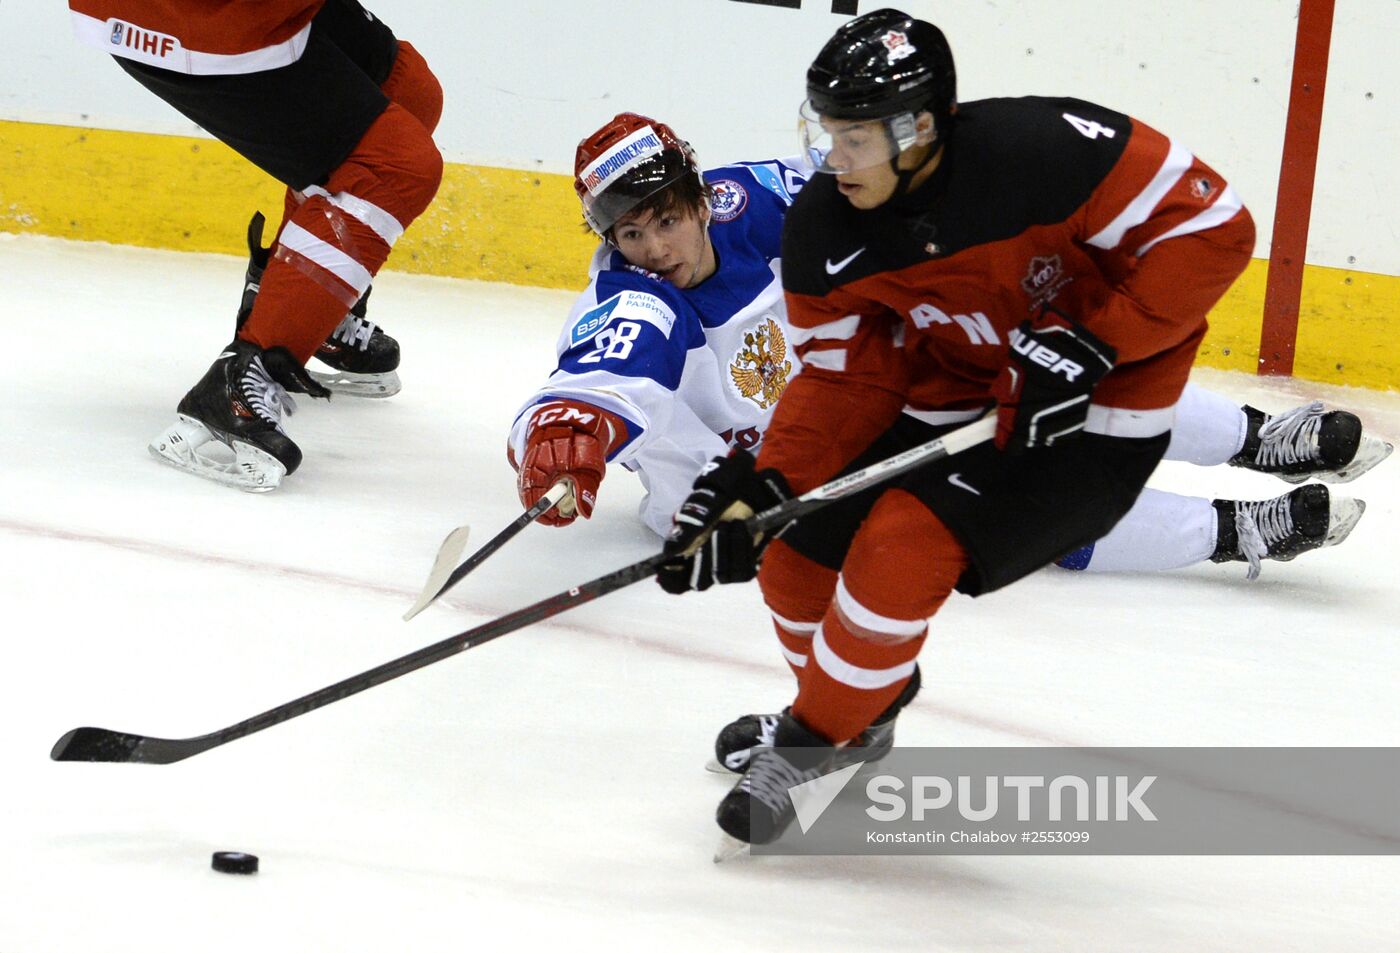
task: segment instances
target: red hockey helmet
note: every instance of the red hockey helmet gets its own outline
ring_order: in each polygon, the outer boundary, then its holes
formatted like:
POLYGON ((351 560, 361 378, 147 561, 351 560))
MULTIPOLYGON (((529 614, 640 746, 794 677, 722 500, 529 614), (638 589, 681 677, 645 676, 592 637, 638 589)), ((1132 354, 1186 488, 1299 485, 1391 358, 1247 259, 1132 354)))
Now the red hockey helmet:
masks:
POLYGON ((694 150, 667 125, 636 113, 626 112, 617 115, 577 145, 574 167, 574 187, 582 203, 585 220, 603 238, 617 221, 644 200, 690 174, 703 181, 694 150))

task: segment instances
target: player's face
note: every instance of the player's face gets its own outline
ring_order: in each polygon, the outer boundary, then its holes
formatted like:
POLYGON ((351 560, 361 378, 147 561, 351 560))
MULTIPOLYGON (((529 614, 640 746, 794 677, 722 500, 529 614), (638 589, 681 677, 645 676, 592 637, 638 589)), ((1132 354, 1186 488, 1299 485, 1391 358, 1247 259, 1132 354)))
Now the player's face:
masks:
POLYGON ((891 198, 898 184, 898 179, 887 163, 882 166, 872 167, 848 173, 837 173, 837 189, 856 209, 867 210, 875 208, 883 204, 891 198))
POLYGON ((899 180, 889 165, 892 154, 890 137, 880 122, 825 119, 822 124, 830 136, 831 146, 825 164, 837 175, 837 189, 857 209, 872 209, 886 202, 894 193, 899 180))
POLYGON ((623 216, 614 227, 613 240, 626 259, 633 265, 655 273, 680 288, 692 288, 715 273, 717 265, 713 246, 710 242, 707 227, 708 215, 705 211, 676 209, 657 213, 643 211, 623 216))
POLYGON ((894 169, 917 170, 910 187, 917 187, 932 171, 934 165, 926 165, 933 144, 934 124, 932 115, 924 111, 916 119, 909 117, 902 120, 910 124, 901 135, 909 135, 908 140, 897 140, 889 124, 896 120, 843 120, 820 116, 819 123, 828 147, 820 171, 835 173, 838 191, 855 207, 864 210, 876 208, 889 200, 898 188, 899 178, 894 169), (901 141, 914 143, 901 150, 901 141))

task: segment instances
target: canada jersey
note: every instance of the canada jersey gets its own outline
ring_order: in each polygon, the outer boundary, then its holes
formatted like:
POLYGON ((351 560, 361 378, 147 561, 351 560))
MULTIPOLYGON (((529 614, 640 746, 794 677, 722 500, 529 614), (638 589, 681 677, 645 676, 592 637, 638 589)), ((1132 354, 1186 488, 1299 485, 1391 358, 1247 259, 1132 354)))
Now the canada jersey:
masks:
POLYGON ((709 235, 717 256, 717 272, 694 288, 684 290, 630 264, 611 245, 600 246, 590 266, 591 282, 575 303, 557 343, 558 366, 542 388, 525 403, 515 420, 510 439, 515 460, 523 459, 528 421, 535 406, 557 397, 578 400, 617 414, 628 430, 608 459, 638 473, 647 492, 640 511, 645 524, 663 534, 704 462, 732 447, 756 448, 779 396, 801 367, 789 344, 780 273, 781 232, 785 212, 806 179, 794 159, 767 162, 740 163, 707 171, 703 176, 714 192, 709 235))
POLYGON ((784 279, 795 345, 808 369, 770 428, 764 464, 813 470, 792 483, 799 490, 839 469, 905 410, 937 424, 963 419, 992 404, 991 385, 1008 358, 1008 335, 1047 304, 1079 320, 1117 350, 1117 365, 1096 387, 1086 429, 1114 436, 1148 437, 1165 432, 1206 326, 1205 314, 1243 268, 1253 248, 1253 224, 1232 187, 1180 144, 1124 114, 1079 100, 1027 97, 960 104, 942 159, 931 177, 911 192, 871 210, 858 210, 839 192, 835 175, 816 176, 789 211, 784 238, 784 279), (801 448, 803 419, 830 417, 837 398, 817 391, 839 387, 862 394, 868 413, 843 420, 826 448, 801 448), (777 440, 791 420, 796 443, 777 440))
POLYGON ((76 38, 107 53, 175 72, 198 75, 224 75, 250 73, 281 67, 297 62, 305 48, 312 20, 326 0, 223 0, 217 3, 191 3, 186 0, 70 0, 71 17, 76 38))

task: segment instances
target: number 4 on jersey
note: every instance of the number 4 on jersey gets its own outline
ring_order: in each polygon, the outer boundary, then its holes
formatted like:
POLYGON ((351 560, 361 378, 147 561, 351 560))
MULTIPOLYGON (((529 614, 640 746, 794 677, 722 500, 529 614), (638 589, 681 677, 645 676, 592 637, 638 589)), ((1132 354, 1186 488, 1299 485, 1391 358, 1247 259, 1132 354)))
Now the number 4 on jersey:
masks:
POLYGON ((1067 113, 1062 113, 1062 117, 1068 122, 1082 135, 1090 139, 1095 139, 1101 134, 1108 139, 1116 136, 1116 130, 1093 121, 1067 113))

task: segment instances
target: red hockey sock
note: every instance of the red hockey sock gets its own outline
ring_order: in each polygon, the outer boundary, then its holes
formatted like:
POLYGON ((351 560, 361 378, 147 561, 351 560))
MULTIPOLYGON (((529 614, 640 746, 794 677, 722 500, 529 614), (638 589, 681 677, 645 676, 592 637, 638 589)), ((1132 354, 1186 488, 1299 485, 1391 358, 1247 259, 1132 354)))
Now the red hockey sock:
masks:
POLYGON ((859 531, 847 555, 835 593, 814 636, 808 661, 799 677, 799 692, 791 713, 809 729, 836 744, 851 740, 866 728, 893 702, 913 674, 915 661, 926 637, 927 621, 946 599, 968 562, 964 550, 940 520, 912 495, 898 489, 883 494, 859 531))
POLYGON ((406 110, 392 103, 367 132, 349 158, 336 169, 324 186, 305 189, 306 198, 285 222, 264 275, 254 307, 239 336, 266 348, 283 345, 304 364, 369 286, 403 229, 428 206, 441 179, 442 160, 426 129, 406 110))
MULTIPOLYGON (((442 86, 420 53, 408 42, 399 40, 397 55, 389 76, 380 88, 391 101, 409 112, 431 136, 439 122, 443 106, 442 86)), ((284 195, 284 213, 276 237, 280 237, 282 228, 295 214, 305 198, 301 193, 289 188, 284 195)))
POLYGON ((867 728, 894 700, 913 675, 915 660, 926 637, 922 633, 897 643, 880 644, 871 642, 847 628, 834 608, 814 636, 811 656, 799 679, 799 692, 792 706, 792 715, 810 730, 835 744, 851 740, 867 728))
POLYGON ((774 540, 767 549, 759 573, 759 583, 773 620, 783 654, 795 676, 800 676, 809 654, 812 637, 830 601, 836 585, 837 573, 801 555, 780 540, 774 540))

